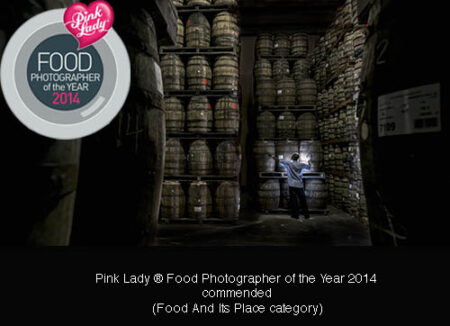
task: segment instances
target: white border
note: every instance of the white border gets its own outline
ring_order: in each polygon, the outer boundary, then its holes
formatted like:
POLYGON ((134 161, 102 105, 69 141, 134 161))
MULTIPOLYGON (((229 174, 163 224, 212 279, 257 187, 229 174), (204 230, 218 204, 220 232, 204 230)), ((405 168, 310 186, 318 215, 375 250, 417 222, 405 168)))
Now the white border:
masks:
POLYGON ((124 104, 128 95, 131 81, 131 72, 129 56, 123 42, 115 31, 112 28, 103 39, 112 51, 115 60, 117 75, 115 86, 112 96, 108 99, 105 108, 92 118, 82 122, 70 125, 58 124, 46 121, 33 113, 25 104, 22 100, 19 94, 16 86, 15 75, 16 59, 23 45, 30 36, 37 30, 49 25, 57 23, 63 24, 63 19, 65 8, 47 11, 32 18, 22 25, 15 33, 9 41, 5 49, 0 67, 1 85, 6 102, 15 116, 27 127, 38 134, 51 138, 64 140, 77 139, 90 135, 100 130, 109 124, 120 111, 124 104))

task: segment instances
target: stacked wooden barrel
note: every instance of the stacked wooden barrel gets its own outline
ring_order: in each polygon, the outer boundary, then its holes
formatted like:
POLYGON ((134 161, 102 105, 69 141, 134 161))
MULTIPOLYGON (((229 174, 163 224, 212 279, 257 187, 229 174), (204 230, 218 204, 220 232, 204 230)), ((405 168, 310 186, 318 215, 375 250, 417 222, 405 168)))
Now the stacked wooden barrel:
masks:
POLYGON ((316 118, 314 114, 310 113, 304 113, 299 116, 297 120, 297 135, 299 139, 304 140, 312 140, 316 138, 316 118))
POLYGON ((259 183, 258 193, 259 207, 264 211, 271 211, 279 208, 280 202, 280 183, 278 179, 261 179, 259 183))
POLYGON ((184 5, 184 0, 172 0, 173 3, 175 7, 180 7, 184 5))
MULTIPOLYGON (((283 208, 289 208, 289 190, 285 175, 286 170, 280 166, 275 166, 275 161, 271 156, 275 154, 280 158, 289 161, 294 153, 300 153, 300 163, 312 162, 312 172, 321 172, 323 155, 321 149, 321 144, 316 142, 305 142, 316 140, 318 134, 317 121, 315 109, 317 104, 317 86, 315 80, 311 78, 310 36, 303 32, 298 32, 291 34, 280 32, 275 34, 263 33, 259 34, 256 41, 256 58, 254 70, 255 84, 255 99, 259 112, 256 119, 257 138, 253 148, 257 172, 263 188, 259 190, 261 209, 267 211, 278 209, 277 202, 283 208), (277 193, 279 202, 273 199, 277 193)), ((315 204, 314 200, 309 199, 316 209, 324 209, 324 205, 315 204)), ((316 191, 311 190, 307 193, 312 197, 318 196, 316 191)))
POLYGON ((277 123, 278 137, 284 139, 291 139, 295 138, 296 132, 296 119, 293 113, 292 113, 288 111, 282 113, 278 116, 277 123))
POLYGON ((181 47, 180 48, 184 46, 185 28, 182 20, 178 18, 177 23, 177 47, 181 47))
POLYGON ((240 174, 241 164, 241 158, 242 160, 240 145, 235 143, 234 141, 224 141, 217 146, 215 157, 216 165, 216 169, 220 176, 237 176, 240 174))
POLYGON ((220 184, 216 191, 216 206, 217 216, 222 219, 234 219, 239 217, 240 207, 240 188, 239 183, 226 181, 220 184))
POLYGON ((231 134, 238 134, 240 125, 240 118, 239 99, 232 97, 224 97, 219 99, 216 103, 215 108, 215 125, 216 131, 220 133, 231 134))
POLYGON ((212 38, 213 44, 217 46, 230 47, 237 47, 239 44, 240 29, 238 25, 237 17, 229 12, 224 11, 219 13, 213 20, 212 34, 212 38))
POLYGON ((165 99, 166 116, 166 131, 169 133, 183 132, 185 125, 185 111, 183 103, 178 98, 174 97, 170 97, 165 99))
POLYGON ((289 62, 285 59, 279 59, 274 61, 272 71, 273 79, 277 82, 281 80, 286 77, 290 77, 290 66, 289 62))
POLYGON ((161 214, 162 218, 169 219, 179 219, 185 217, 186 201, 185 194, 180 182, 176 181, 164 181, 162 191, 161 210, 161 214))
POLYGON ((282 33, 276 33, 274 37, 274 55, 281 56, 288 56, 290 53, 290 46, 291 46, 290 42, 290 38, 288 34, 282 33))
POLYGON ((275 161, 272 157, 276 152, 275 147, 275 143, 272 141, 256 141, 254 146, 253 151, 256 161, 256 165, 257 172, 271 172, 275 171, 276 165, 275 161))
POLYGON ((175 139, 170 139, 166 142, 165 157, 165 175, 169 176, 180 175, 184 174, 186 169, 186 159, 185 152, 179 140, 175 139))
POLYGON ((240 102, 237 91, 239 90, 239 63, 238 59, 240 42, 239 18, 236 13, 237 0, 178 0, 173 3, 178 7, 184 6, 179 12, 177 43, 175 47, 161 47, 163 81, 166 98, 165 106, 167 127, 166 166, 166 183, 162 203, 162 218, 173 223, 181 219, 209 221, 217 218, 234 220, 239 216, 240 204, 239 177, 241 166, 241 148, 238 139, 240 128, 240 102), (186 194, 185 204, 182 210, 182 194, 186 194), (220 6, 215 8, 211 11, 211 6, 220 6), (174 207, 169 206, 174 202, 174 207))
MULTIPOLYGON (((324 144, 324 164, 323 168, 329 178, 330 194, 331 202, 355 216, 359 215, 358 211, 366 211, 364 198, 359 198, 355 194, 355 184, 361 183, 362 176, 359 156, 357 111, 365 112, 362 107, 362 103, 358 103, 358 111, 356 105, 360 87, 363 48, 368 32, 353 19, 358 16, 356 4, 351 0, 346 0, 338 10, 334 21, 329 27, 324 36, 322 36, 313 52, 311 60, 311 76, 314 76, 318 93, 317 103, 318 119, 318 135, 324 144)), ((305 81, 302 87, 304 91, 301 100, 308 102, 314 100, 313 87, 312 81, 305 81)), ((357 191, 358 195, 363 193, 362 189, 357 191)))
POLYGON ((212 2, 212 0, 185 0, 187 6, 210 6, 212 2))
POLYGON ((263 79, 272 78, 273 74, 273 72, 272 65, 270 61, 265 59, 258 59, 255 64, 255 77, 257 81, 261 79, 263 79))
POLYGON ((312 105, 312 106, 316 105, 317 101, 317 89, 316 82, 312 79, 301 79, 297 84, 297 99, 299 104, 302 105, 312 105))
POLYGON ((282 106, 294 106, 296 101, 296 87, 295 80, 289 77, 283 77, 277 84, 277 97, 276 101, 277 105, 282 106))
POLYGON ((261 79, 257 81, 256 88, 256 100, 259 105, 264 106, 271 106, 275 105, 276 101, 276 95, 277 95, 275 82, 270 78, 261 78, 261 79))
POLYGON ((256 50, 257 56, 261 57, 262 56, 269 56, 273 54, 274 44, 273 35, 269 33, 262 33, 258 35, 258 36, 256 44, 256 50))
POLYGON ((188 169, 190 174, 195 175, 201 176, 208 175, 212 174, 213 170, 213 160, 211 152, 206 141, 204 140, 197 140, 190 145, 188 156, 188 169))
POLYGON ((212 130, 213 122, 213 114, 211 105, 207 97, 203 96, 195 96, 192 97, 188 106, 187 113, 187 130, 190 132, 204 134, 209 132, 212 130))
POLYGON ((213 74, 214 80, 214 90, 232 90, 237 91, 239 84, 239 64, 237 56, 233 55, 224 55, 217 58, 214 65, 214 70, 213 74))
POLYGON ((163 83, 165 90, 170 91, 175 91, 184 90, 185 84, 185 68, 183 63, 178 55, 174 54, 167 54, 162 57, 161 62, 161 67, 163 79, 163 83))
POLYGON ((212 200, 211 192, 207 183, 202 181, 195 181, 190 184, 188 192, 188 217, 194 219, 199 220, 203 220, 211 216, 213 211, 212 200))
POLYGON ((260 113, 257 118, 257 133, 259 138, 262 139, 274 139, 276 136, 276 132, 277 126, 276 119, 275 115, 270 112, 267 111, 263 111, 265 112, 260 113))
POLYGON ((213 0, 213 4, 216 5, 220 5, 237 6, 238 4, 238 0, 213 0))
POLYGON ((189 90, 210 90, 212 81, 212 73, 211 68, 208 61, 205 56, 194 56, 189 59, 186 67, 186 71, 187 85, 189 90))
POLYGON ((306 57, 308 53, 308 35, 304 33, 296 33, 291 36, 291 54, 294 56, 299 56, 306 57))

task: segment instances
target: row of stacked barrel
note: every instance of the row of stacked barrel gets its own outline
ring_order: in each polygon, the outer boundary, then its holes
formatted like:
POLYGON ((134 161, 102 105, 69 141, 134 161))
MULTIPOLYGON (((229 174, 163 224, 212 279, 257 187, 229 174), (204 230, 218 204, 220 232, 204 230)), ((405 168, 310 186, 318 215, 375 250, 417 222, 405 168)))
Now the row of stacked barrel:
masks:
POLYGON ((359 147, 354 143, 348 143, 343 145, 341 144, 326 145, 323 147, 324 151, 324 165, 331 171, 336 172, 341 175, 357 175, 361 173, 360 168, 360 164, 358 164, 359 158, 359 147))
POLYGON ((222 141, 218 145, 212 140, 205 140, 187 141, 183 142, 178 139, 172 138, 167 140, 166 144, 165 173, 165 177, 183 177, 187 172, 189 176, 215 176, 235 178, 240 174, 242 156, 240 146, 235 140, 222 141), (215 151, 211 151, 212 147, 215 151))
MULTIPOLYGON (((279 209, 289 209, 290 205, 290 198, 289 187, 287 179, 271 179, 261 179, 258 188, 258 201, 260 209, 265 212, 277 211, 279 209)), ((324 178, 309 178, 304 180, 304 187, 308 208, 312 211, 318 210, 322 211, 327 208, 328 198, 328 186, 324 178)))
POLYGON ((170 220, 188 218, 203 221, 201 220, 211 219, 211 216, 215 216, 219 219, 234 219, 238 218, 240 209, 240 188, 238 183, 230 181, 221 182, 216 188, 204 181, 196 181, 192 182, 187 185, 177 181, 165 181, 163 185, 161 209, 161 217, 166 220, 170 220), (216 193, 213 199, 212 193, 216 193))
POLYGON ((237 56, 233 55, 224 55, 216 57, 213 64, 206 56, 197 55, 189 57, 186 61, 186 67, 180 56, 176 54, 167 54, 162 56, 161 63, 161 67, 163 78, 163 82, 165 91, 179 91, 188 90, 201 91, 216 90, 237 91, 239 86, 239 64, 237 56))
POLYGON ((199 134, 206 134, 211 132, 215 132, 223 134, 238 134, 240 125, 240 118, 239 99, 232 97, 224 97, 214 102, 206 96, 194 96, 186 101, 176 97, 169 97, 165 99, 166 109, 166 132, 169 134, 187 132, 199 134))
POLYGON ((319 120, 318 127, 321 137, 322 141, 329 141, 345 139, 348 141, 357 141, 357 136, 355 130, 357 129, 358 121, 355 104, 356 103, 352 102, 341 109, 337 112, 329 115, 319 120))
POLYGON ((200 12, 193 13, 187 18, 186 22, 183 22, 182 18, 178 18, 177 38, 177 42, 176 46, 181 48, 184 47, 209 47, 213 46, 222 47, 237 47, 239 44, 240 29, 238 24, 238 20, 236 15, 227 11, 220 11, 210 22, 206 16, 200 12))
POLYGON ((324 145, 324 167, 328 175, 328 182, 331 201, 334 205, 342 208, 353 215, 366 219, 364 215, 366 211, 364 192, 361 185, 362 181, 358 140, 358 124, 356 99, 358 98, 360 86, 360 77, 363 59, 363 50, 367 31, 364 26, 359 26, 357 16, 357 0, 346 0, 342 6, 338 8, 335 19, 319 42, 313 53, 311 70, 319 89, 317 106, 319 134, 324 145))
POLYGON ((308 53, 308 35, 304 33, 296 33, 290 36, 288 34, 280 33, 275 35, 263 33, 258 36, 256 46, 257 60, 255 64, 256 98, 258 105, 262 107, 281 106, 293 106, 297 105, 306 106, 315 106, 317 99, 317 89, 315 81, 311 79, 310 68, 310 61, 306 58, 308 53), (275 58, 271 57, 273 53, 277 56, 275 58))
POLYGON ((198 221, 211 221, 217 218, 224 220, 234 220, 239 217, 240 203, 240 189, 238 179, 241 167, 241 149, 237 138, 240 125, 240 108, 239 99, 236 95, 239 88, 239 64, 238 60, 240 31, 237 17, 231 10, 238 2, 227 0, 178 0, 173 3, 183 9, 178 21, 178 38, 176 47, 163 49, 162 54, 161 67, 165 92, 166 126, 167 137, 165 155, 165 180, 163 187, 161 210, 161 217, 166 220, 174 221, 186 218, 198 221), (207 10, 210 5, 222 6, 217 14, 207 10))
MULTIPOLYGON (((357 12, 357 5, 355 1, 347 0, 344 5, 338 9, 334 23, 330 26, 325 35, 320 38, 318 45, 315 49, 312 60, 312 64, 315 72, 314 75, 320 89, 325 88, 330 80, 338 78, 345 78, 350 79, 352 74, 356 80, 355 87, 359 87, 359 73, 362 66, 362 54, 367 34, 367 30, 365 26, 360 26, 355 19, 357 12)), ((352 84, 348 80, 345 85, 352 84)))
POLYGON ((317 138, 316 118, 314 114, 309 112, 298 114, 298 118, 293 112, 286 111, 281 113, 277 116, 269 111, 264 111, 258 115, 256 125, 258 138, 264 140, 277 139, 288 139, 309 140, 313 140, 317 138))
MULTIPOLYGON (((309 49, 309 36, 304 33, 296 33, 289 35, 285 33, 270 34, 264 33, 258 35, 256 45, 256 54, 257 58, 254 71, 256 84, 255 91, 255 100, 260 111, 256 123, 258 138, 254 146, 254 154, 256 162, 256 170, 259 174, 258 199, 260 208, 264 211, 275 211, 279 208, 289 209, 289 187, 286 177, 275 174, 273 179, 270 175, 274 172, 286 172, 283 167, 277 166, 273 156, 289 160, 294 153, 299 153, 301 162, 311 162, 311 172, 322 172, 322 148, 320 142, 316 141, 318 137, 316 116, 314 111, 317 103, 317 89, 315 81, 311 78, 310 61, 308 57, 309 49), (283 107, 287 111, 275 113, 269 109, 283 107), (309 112, 293 110, 295 109, 309 109, 309 112)), ((326 210, 328 194, 326 180, 322 177, 314 179, 305 179, 305 189, 308 205, 312 210, 326 210)))

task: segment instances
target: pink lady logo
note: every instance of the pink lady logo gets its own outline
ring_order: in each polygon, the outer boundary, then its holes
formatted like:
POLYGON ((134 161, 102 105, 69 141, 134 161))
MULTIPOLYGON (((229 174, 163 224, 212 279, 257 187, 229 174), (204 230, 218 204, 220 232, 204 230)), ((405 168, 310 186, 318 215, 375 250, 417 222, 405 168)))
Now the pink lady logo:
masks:
POLYGON ((99 0, 91 3, 87 6, 82 3, 76 3, 67 8, 64 14, 64 24, 69 31, 78 41, 80 50, 96 42, 105 36, 113 25, 114 17, 114 12, 111 6, 105 1, 99 0))

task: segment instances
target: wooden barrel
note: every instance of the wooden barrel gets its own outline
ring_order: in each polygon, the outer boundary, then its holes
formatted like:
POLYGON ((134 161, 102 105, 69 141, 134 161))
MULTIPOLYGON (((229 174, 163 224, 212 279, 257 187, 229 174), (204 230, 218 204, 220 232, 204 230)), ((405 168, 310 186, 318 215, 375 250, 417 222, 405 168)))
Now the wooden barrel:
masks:
POLYGON ((166 141, 165 154, 165 165, 164 174, 168 176, 181 175, 185 174, 186 164, 186 158, 184 150, 179 140, 175 139, 170 139, 166 141))
POLYGON ((175 7, 180 7, 184 5, 184 0, 172 0, 173 3, 175 7))
POLYGON ((210 6, 212 1, 210 0, 185 0, 187 6, 210 6))
POLYGON ((274 43, 273 39, 273 35, 269 33, 261 33, 260 35, 259 33, 256 43, 256 50, 257 56, 269 56, 273 54, 274 43))
POLYGON ((241 160, 242 158, 240 145, 232 141, 224 141, 218 145, 215 153, 216 169, 219 175, 226 176, 239 176, 241 168, 241 160))
POLYGON ((197 140, 191 144, 188 155, 188 167, 190 175, 200 175, 198 176, 208 175, 212 174, 213 166, 213 162, 212 155, 208 146, 207 142, 204 140, 197 140))
POLYGON ((177 47, 182 47, 184 46, 184 42, 185 28, 183 23, 181 19, 178 19, 177 22, 177 47))
POLYGON ((270 61, 265 59, 258 59, 255 64, 255 70, 254 68, 255 73, 255 77, 257 81, 261 79, 270 78, 272 78, 272 65, 270 61))
POLYGON ((294 79, 298 82, 305 79, 309 79, 310 77, 310 64, 308 60, 306 59, 297 59, 294 64, 293 71, 294 79))
POLYGON ((220 133, 231 134, 238 134, 240 125, 240 113, 239 102, 238 98, 230 97, 223 97, 216 102, 215 109, 214 118, 215 127, 216 131, 220 133))
POLYGON ((311 172, 321 172, 322 166, 323 157, 322 148, 320 141, 300 141, 300 161, 306 163, 309 161, 311 162, 311 172))
POLYGON ((281 59, 274 61, 272 70, 273 78, 276 82, 277 82, 284 78, 285 77, 290 75, 290 67, 289 62, 285 59, 281 59))
MULTIPOLYGON (((288 140, 286 141, 278 141, 276 144, 276 156, 283 160, 291 160, 292 155, 299 152, 299 142, 297 141, 292 141, 288 140)), ((286 169, 282 167, 280 165, 276 167, 279 172, 286 172, 286 169)))
POLYGON ((295 80, 289 77, 284 77, 284 78, 280 80, 277 84, 277 105, 286 106, 294 106, 296 102, 296 85, 295 80))
POLYGON ((239 87, 239 67, 238 58, 233 55, 226 55, 217 57, 214 67, 214 90, 233 90, 237 91, 239 87))
POLYGON ((274 55, 281 56, 288 56, 290 53, 290 40, 289 35, 288 35, 284 33, 276 33, 274 39, 274 46, 273 44, 274 51, 274 55))
POLYGON ((271 106, 275 105, 276 101, 276 89, 275 82, 270 78, 265 78, 257 81, 256 88, 256 100, 259 106, 271 106))
POLYGON ((183 63, 178 55, 173 54, 169 54, 163 56, 161 60, 161 70, 162 72, 164 89, 167 91, 177 91, 185 89, 185 68, 183 63))
POLYGON ((271 172, 275 171, 276 163, 274 159, 268 155, 274 156, 276 152, 275 149, 275 143, 272 141, 256 141, 253 150, 254 156, 255 154, 256 166, 257 172, 271 172))
POLYGON ((211 90, 211 85, 212 75, 211 68, 207 59, 203 56, 192 56, 188 61, 186 68, 187 85, 189 90, 211 90))
POLYGON ((202 220, 208 218, 212 216, 212 199, 210 190, 207 183, 201 181, 191 182, 188 193, 188 217, 194 219, 202 220))
POLYGON ((239 44, 240 29, 239 29, 237 17, 229 12, 224 11, 219 13, 213 20, 212 33, 212 38, 213 44, 217 46, 232 47, 237 47, 239 44))
POLYGON ((268 111, 265 111, 258 115, 257 120, 257 127, 258 137, 261 139, 272 139, 276 137, 276 119, 275 115, 268 111))
POLYGON ((239 217, 240 209, 240 188, 238 182, 222 182, 219 186, 216 191, 216 212, 217 217, 224 219, 234 219, 239 217))
POLYGON ((326 209, 328 200, 328 188, 325 179, 304 179, 305 193, 307 201, 308 207, 310 209, 326 209))
POLYGON ((314 80, 310 79, 301 79, 297 84, 297 94, 298 104, 301 105, 316 105, 317 99, 317 88, 316 83, 314 80))
POLYGON ((190 100, 187 111, 187 130, 190 132, 203 134, 211 131, 213 124, 213 114, 211 105, 209 102, 207 97, 201 96, 194 96, 190 100))
POLYGON ((280 207, 285 209, 289 209, 290 207, 290 197, 288 180, 286 179, 281 179, 280 182, 280 207))
POLYGON ((294 33, 291 37, 291 55, 295 56, 299 56, 306 57, 308 53, 308 35, 304 33, 294 33))
POLYGON ((279 208, 280 202, 280 183, 278 179, 272 180, 274 179, 269 179, 265 180, 261 180, 259 184, 258 193, 258 199, 259 205, 261 210, 265 211, 269 211, 274 210, 279 208))
POLYGON ((216 5, 220 5, 233 6, 237 6, 238 4, 238 0, 213 0, 213 4, 216 5))
POLYGON ((185 36, 186 46, 189 47, 209 47, 211 38, 211 27, 206 17, 201 13, 192 13, 186 22, 185 36))
POLYGON ((317 123, 315 115, 311 113, 305 113, 301 115, 300 115, 297 120, 297 135, 299 139, 304 140, 312 140, 316 139, 316 127, 317 123))
POLYGON ((277 119, 277 129, 278 137, 281 138, 286 139, 290 139, 295 138, 296 130, 296 119, 293 113, 287 111, 280 114, 277 119))
POLYGON ((182 103, 178 98, 174 97, 170 97, 165 99, 166 119, 166 132, 171 133, 183 132, 185 125, 185 112, 184 107, 182 103))
POLYGON ((161 217, 165 219, 179 219, 185 217, 186 201, 184 191, 179 181, 164 181, 162 190, 161 209, 161 217))

